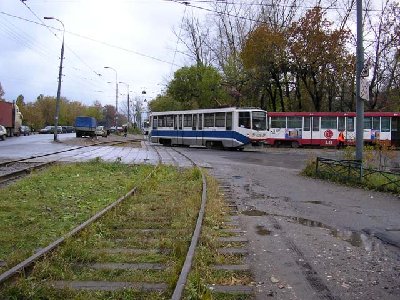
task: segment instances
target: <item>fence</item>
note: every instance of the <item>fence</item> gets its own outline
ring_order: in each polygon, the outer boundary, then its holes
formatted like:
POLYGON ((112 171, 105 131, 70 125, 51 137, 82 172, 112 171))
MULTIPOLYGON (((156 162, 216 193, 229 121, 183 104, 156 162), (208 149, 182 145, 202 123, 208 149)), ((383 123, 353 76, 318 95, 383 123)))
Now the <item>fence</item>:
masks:
POLYGON ((362 161, 352 160, 337 160, 317 157, 316 166, 316 175, 319 177, 345 182, 361 184, 366 185, 367 187, 379 190, 395 192, 400 192, 400 173, 391 172, 368 168, 363 167, 362 161))

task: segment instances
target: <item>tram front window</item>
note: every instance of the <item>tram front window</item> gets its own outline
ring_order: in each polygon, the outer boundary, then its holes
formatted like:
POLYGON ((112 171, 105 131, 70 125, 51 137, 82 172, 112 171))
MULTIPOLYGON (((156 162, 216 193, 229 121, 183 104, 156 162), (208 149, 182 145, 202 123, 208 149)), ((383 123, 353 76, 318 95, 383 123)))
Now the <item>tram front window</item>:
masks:
POLYGON ((267 128, 266 116, 265 112, 261 112, 253 111, 252 114, 252 126, 253 130, 258 130, 258 131, 262 130, 266 130, 267 128))
POLYGON ((239 127, 248 129, 252 128, 250 126, 250 112, 239 112, 239 127))

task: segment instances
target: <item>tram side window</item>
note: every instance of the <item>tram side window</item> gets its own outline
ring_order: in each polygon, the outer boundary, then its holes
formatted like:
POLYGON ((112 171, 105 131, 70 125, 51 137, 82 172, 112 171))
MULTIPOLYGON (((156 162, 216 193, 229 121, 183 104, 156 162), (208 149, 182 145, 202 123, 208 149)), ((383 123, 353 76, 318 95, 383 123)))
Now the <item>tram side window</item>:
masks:
POLYGON ((345 131, 345 117, 339 117, 338 120, 338 131, 345 131))
POLYGON ((158 123, 158 119, 156 116, 152 118, 152 127, 153 129, 157 129, 158 125, 157 127, 158 123))
POLYGON ((198 123, 198 130, 202 130, 203 128, 203 114, 199 114, 198 123))
POLYGON ((204 116, 204 127, 214 127, 214 113, 205 113, 204 116))
POLYGON ((226 115, 226 130, 232 130, 232 112, 228 112, 226 115))
POLYGON ((390 117, 381 117, 381 131, 384 132, 390 132, 390 117))
POLYGON ((215 126, 218 127, 225 127, 225 113, 223 112, 219 112, 221 113, 216 113, 215 116, 215 126))
POLYGON ((173 127, 173 122, 174 124, 173 119, 173 115, 167 115, 166 118, 166 127, 173 127))
POLYGON ((380 130, 380 117, 373 117, 372 120, 372 129, 375 130, 380 130))
POLYGON ((364 117, 364 129, 371 129, 372 127, 372 117, 364 117))
POLYGON ((288 117, 287 120, 287 128, 302 128, 302 117, 288 117))
POLYGON ((158 119, 158 127, 165 127, 165 116, 159 116, 158 119))
POLYGON ((304 117, 304 126, 303 131, 310 131, 311 127, 310 128, 311 118, 309 117, 304 117))
POLYGON ((191 114, 189 115, 184 115, 184 119, 183 124, 184 127, 192 127, 192 116, 191 114))
POLYGON ((319 117, 312 117, 313 123, 312 127, 312 131, 319 131, 319 117))
POLYGON ((271 117, 271 128, 286 128, 286 117, 271 117))
POLYGON ((246 129, 250 129, 250 112, 239 112, 239 127, 246 128, 246 129))
POLYGON ((354 126, 354 119, 355 121, 354 117, 347 117, 347 125, 346 123, 347 131, 350 132, 354 132, 355 128, 354 130, 355 127, 354 126))
POLYGON ((193 117, 192 130, 196 130, 197 120, 197 116, 199 116, 195 114, 194 116, 193 114, 193 117))
POLYGON ((180 115, 175 115, 174 128, 175 129, 180 129, 178 130, 182 129, 182 116, 180 115))
POLYGON ((336 129, 337 127, 337 117, 321 117, 321 129, 336 129))

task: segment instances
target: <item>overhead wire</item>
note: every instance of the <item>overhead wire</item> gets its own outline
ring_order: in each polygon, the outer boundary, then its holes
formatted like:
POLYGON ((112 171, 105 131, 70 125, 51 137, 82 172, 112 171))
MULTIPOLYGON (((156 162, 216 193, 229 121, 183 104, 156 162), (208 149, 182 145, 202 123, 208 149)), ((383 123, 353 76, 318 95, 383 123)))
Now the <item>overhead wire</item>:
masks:
MULTIPOLYGON (((154 60, 168 64, 171 64, 171 62, 149 55, 144 54, 134 50, 115 45, 86 36, 73 32, 66 30, 65 29, 65 33, 79 37, 83 39, 89 40, 93 42, 99 43, 115 49, 122 50, 131 53, 154 60)), ((55 30, 61 31, 61 29, 46 25, 18 16, 2 11, 0 11, 0 15, 1 14, 14 18, 15 18, 31 23, 42 26, 45 26, 55 30)), ((176 66, 181 67, 181 66, 175 63, 172 64, 176 66)))
MULTIPOLYGON (((43 26, 52 33, 55 37, 61 41, 61 39, 52 31, 50 26, 49 26, 44 22, 42 18, 41 18, 22 0, 20 0, 20 1, 39 21, 43 26)), ((96 75, 99 76, 101 75, 97 72, 87 63, 72 49, 65 43, 65 47, 82 63, 90 70, 96 75)))
MULTIPOLYGON (((186 15, 186 11, 187 7, 185 5, 185 9, 183 15, 182 14, 181 24, 178 35, 176 44, 174 53, 172 63, 176 62, 175 61, 175 59, 178 47, 181 34, 184 20, 186 15)), ((171 72, 172 74, 172 69, 173 65, 171 64, 170 74, 171 72)))

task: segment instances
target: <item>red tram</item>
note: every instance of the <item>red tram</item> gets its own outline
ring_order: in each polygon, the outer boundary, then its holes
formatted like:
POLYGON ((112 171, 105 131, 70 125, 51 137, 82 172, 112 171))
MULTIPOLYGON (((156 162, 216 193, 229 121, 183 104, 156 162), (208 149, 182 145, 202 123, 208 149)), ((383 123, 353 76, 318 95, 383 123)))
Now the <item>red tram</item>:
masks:
MULTIPOLYGON (((269 130, 266 142, 269 145, 289 145, 296 148, 296 147, 308 145, 329 146, 336 146, 338 143, 338 134, 343 131, 345 138, 345 145, 354 145, 356 136, 356 112, 267 112, 269 130)), ((364 112, 364 130, 363 134, 364 142, 369 143, 374 143, 379 142, 398 147, 400 146, 400 112, 364 112)))

